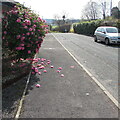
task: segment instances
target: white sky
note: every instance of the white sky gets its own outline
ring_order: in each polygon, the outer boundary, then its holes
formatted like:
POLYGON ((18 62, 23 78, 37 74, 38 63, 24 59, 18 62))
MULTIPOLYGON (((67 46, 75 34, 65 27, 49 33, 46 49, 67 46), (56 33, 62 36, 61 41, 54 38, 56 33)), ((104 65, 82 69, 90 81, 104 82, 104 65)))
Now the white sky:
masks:
MULTIPOLYGON (((19 2, 22 3, 26 4, 24 5, 30 7, 32 7, 30 8, 40 14, 41 17, 45 19, 47 18, 49 19, 54 18, 54 15, 57 14, 62 16, 64 12, 68 13, 68 17, 71 18, 80 19, 82 14, 82 9, 83 11, 84 7, 90 0, 14 0, 19 2)), ((120 0, 112 0, 112 7, 114 7, 118 6, 118 3, 120 0)), ((100 3, 100 1, 104 1, 102 0, 94 0, 92 1, 96 1, 100 3)), ((106 0, 106 2, 110 3, 111 0, 106 0)))

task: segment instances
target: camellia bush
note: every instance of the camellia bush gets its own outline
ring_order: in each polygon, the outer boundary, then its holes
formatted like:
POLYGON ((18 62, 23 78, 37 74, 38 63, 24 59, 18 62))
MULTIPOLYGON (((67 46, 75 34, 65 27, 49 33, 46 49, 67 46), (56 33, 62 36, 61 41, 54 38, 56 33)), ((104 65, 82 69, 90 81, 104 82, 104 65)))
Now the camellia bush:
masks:
MULTIPOLYGON (((34 56, 38 51, 41 46, 42 41, 43 43, 43 37, 44 39, 45 35, 48 31, 47 27, 48 27, 44 20, 43 20, 36 14, 31 10, 30 9, 25 7, 22 5, 16 5, 11 11, 7 12, 4 12, 3 10, 3 16, 4 16, 2 20, 2 47, 4 52, 4 50, 10 51, 11 54, 15 54, 17 59, 21 59, 33 58, 34 56)), ((5 56, 5 54, 3 51, 3 57, 5 56)))

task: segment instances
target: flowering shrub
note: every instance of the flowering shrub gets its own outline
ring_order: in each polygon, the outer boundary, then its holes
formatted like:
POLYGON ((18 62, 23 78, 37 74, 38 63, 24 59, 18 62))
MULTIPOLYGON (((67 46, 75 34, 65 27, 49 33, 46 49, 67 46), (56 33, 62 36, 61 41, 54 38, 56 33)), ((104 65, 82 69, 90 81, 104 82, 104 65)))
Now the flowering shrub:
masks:
POLYGON ((7 49, 6 48, 13 53, 17 55, 17 59, 23 58, 24 59, 33 57, 38 51, 41 46, 41 44, 45 35, 47 32, 47 26, 44 20, 42 20, 39 16, 29 9, 24 7, 25 6, 19 5, 17 6, 15 6, 12 11, 7 12, 3 12, 4 17, 2 21, 2 41, 3 49, 7 49))

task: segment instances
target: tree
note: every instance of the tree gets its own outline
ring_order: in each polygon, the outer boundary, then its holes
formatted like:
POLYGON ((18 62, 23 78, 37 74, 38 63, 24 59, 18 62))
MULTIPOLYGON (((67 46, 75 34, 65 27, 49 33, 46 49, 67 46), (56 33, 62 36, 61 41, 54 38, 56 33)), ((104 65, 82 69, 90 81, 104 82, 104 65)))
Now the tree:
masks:
POLYGON ((87 19, 88 20, 94 20, 99 18, 99 9, 97 8, 99 8, 97 3, 92 1, 93 0, 90 0, 86 5, 84 9, 83 10, 83 16, 82 17, 87 19))
POLYGON ((61 24, 61 17, 57 14, 54 15, 54 19, 53 23, 58 25, 59 27, 61 24))
POLYGON ((100 8, 103 20, 104 19, 107 17, 105 16, 109 16, 111 5, 113 3, 111 3, 106 0, 100 0, 99 3, 100 8))
POLYGON ((61 15, 57 14, 54 15, 54 19, 53 23, 58 25, 60 28, 60 25, 62 25, 66 23, 66 18, 68 18, 68 13, 66 11, 62 11, 61 15))

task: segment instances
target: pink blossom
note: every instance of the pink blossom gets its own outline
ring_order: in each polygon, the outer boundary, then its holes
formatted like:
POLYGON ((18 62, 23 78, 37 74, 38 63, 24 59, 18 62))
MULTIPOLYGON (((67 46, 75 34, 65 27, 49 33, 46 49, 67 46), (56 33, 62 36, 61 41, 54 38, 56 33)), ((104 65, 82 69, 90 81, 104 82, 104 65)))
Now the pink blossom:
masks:
POLYGON ((32 21, 35 22, 37 22, 37 20, 32 21))
POLYGON ((19 19, 17 19, 16 22, 20 23, 22 21, 19 19))
POLYGON ((38 74, 38 69, 36 68, 35 67, 35 72, 37 72, 38 74))
POLYGON ((29 27, 29 31, 32 31, 34 29, 30 28, 29 27))
POLYGON ((21 40, 24 40, 25 38, 26 37, 22 37, 21 40))
POLYGON ((21 50, 24 50, 26 48, 22 47, 21 46, 21 50))
POLYGON ((27 47, 30 47, 32 45, 28 44, 27 47))
POLYGON ((38 39, 41 39, 43 37, 38 37, 38 39))
POLYGON ((20 44, 20 46, 24 46, 24 44, 20 44))
POLYGON ((7 31, 4 31, 4 34, 7 34, 7 31))
POLYGON ((24 26, 27 24, 23 23, 21 24, 24 26))
POLYGON ((39 16, 38 19, 40 22, 42 20, 39 16))
POLYGON ((29 36, 31 34, 29 32, 25 34, 29 36))
POLYGON ((14 11, 11 13, 16 14, 18 13, 18 11, 14 11))
POLYGON ((23 16, 26 18, 29 16, 25 15, 23 16))
POLYGON ((33 27, 36 28, 36 25, 34 23, 33 27))
POLYGON ((46 20, 43 20, 43 22, 46 22, 46 20))
POLYGON ((35 32, 31 32, 32 36, 34 33, 35 32))
POLYGON ((28 54, 32 53, 31 52, 31 50, 28 50, 28 54))
POLYGON ((36 47, 36 53, 38 53, 38 49, 36 47))
POLYGON ((19 35, 17 35, 17 39, 18 39, 22 36, 19 35))
POLYGON ((41 61, 45 61, 47 59, 41 58, 41 61))
POLYGON ((16 47, 16 50, 24 50, 24 47, 16 47))
POLYGON ((29 27, 25 26, 23 27, 26 29, 29 27))
POLYGON ((25 60, 22 58, 20 58, 20 60, 25 60))
POLYGON ((31 25, 31 21, 26 19, 24 22, 28 25, 31 25))
POLYGON ((32 72, 32 74, 35 74, 35 72, 32 72))

